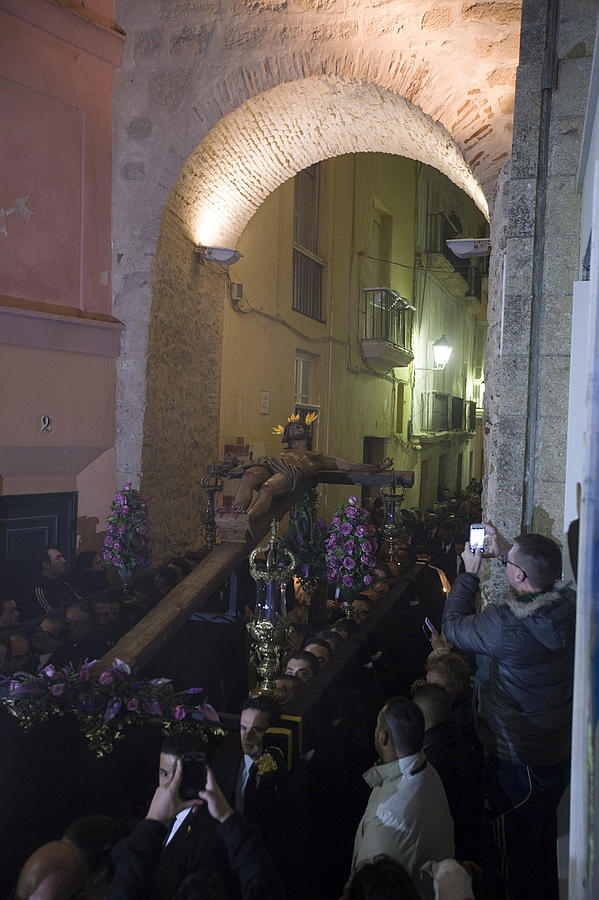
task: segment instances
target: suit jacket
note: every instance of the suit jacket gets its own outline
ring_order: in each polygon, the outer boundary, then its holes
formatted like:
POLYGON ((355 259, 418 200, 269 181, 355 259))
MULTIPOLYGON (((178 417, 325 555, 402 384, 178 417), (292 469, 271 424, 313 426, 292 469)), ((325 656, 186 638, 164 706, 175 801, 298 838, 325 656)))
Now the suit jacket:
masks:
POLYGON ((425 523, 419 522, 415 525, 411 541, 412 546, 416 547, 422 545, 429 547, 436 537, 438 532, 438 525, 431 529, 426 528, 425 523))
MULTIPOLYGON (((169 899, 187 875, 200 869, 208 869, 222 878, 233 896, 238 895, 238 887, 228 864, 226 850, 217 832, 218 823, 211 818, 206 807, 200 807, 196 813, 189 813, 169 843, 162 849, 154 877, 154 887, 151 897, 169 899)), ((163 836, 166 839, 168 832, 163 836)))
MULTIPOLYGON (((277 872, 255 828, 247 824, 239 814, 234 814, 222 824, 214 823, 214 831, 222 845, 227 850, 231 867, 236 876, 237 888, 241 893, 243 900, 284 900, 284 892, 277 872)), ((150 896, 156 896, 151 887, 152 874, 161 854, 161 847, 169 831, 160 823, 150 820, 142 820, 129 837, 118 845, 112 853, 116 871, 107 894, 107 900, 146 900, 150 896)), ((169 845, 162 852, 163 856, 179 835, 183 830, 186 843, 188 833, 184 822, 169 845)), ((172 897, 167 892, 164 897, 172 897)))
POLYGON ((458 557, 456 551, 454 539, 452 540, 448 550, 446 551, 440 538, 436 538, 430 546, 431 552, 431 565, 442 569, 451 583, 456 579, 458 572, 458 557))
MULTIPOLYGON (((277 865, 288 893, 298 877, 299 865, 301 826, 307 818, 293 780, 287 768, 282 754, 275 746, 268 750, 277 763, 277 771, 256 776, 255 788, 251 788, 248 778, 243 805, 243 817, 258 828, 269 852, 277 865)), ((212 768, 218 784, 230 805, 235 808, 236 788, 243 771, 243 754, 240 750, 217 758, 212 762, 212 768)))

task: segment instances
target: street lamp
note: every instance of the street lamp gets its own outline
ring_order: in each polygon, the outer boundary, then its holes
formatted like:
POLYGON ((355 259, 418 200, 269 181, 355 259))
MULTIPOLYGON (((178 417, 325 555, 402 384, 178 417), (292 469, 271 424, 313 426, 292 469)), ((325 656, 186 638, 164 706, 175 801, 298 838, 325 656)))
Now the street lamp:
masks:
POLYGON ((450 345, 444 333, 437 341, 433 342, 432 348, 435 365, 433 368, 420 367, 416 367, 415 371, 440 371, 444 370, 451 356, 453 349, 452 345, 450 345))
POLYGON ((443 370, 449 361, 453 348, 448 341, 444 333, 438 340, 433 343, 433 353, 435 364, 435 368, 438 370, 443 370))

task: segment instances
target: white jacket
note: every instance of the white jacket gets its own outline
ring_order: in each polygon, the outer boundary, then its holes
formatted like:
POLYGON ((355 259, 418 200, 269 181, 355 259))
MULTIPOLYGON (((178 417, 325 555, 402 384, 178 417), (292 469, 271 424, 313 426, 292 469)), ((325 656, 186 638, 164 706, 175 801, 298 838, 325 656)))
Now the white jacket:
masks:
POLYGON ((424 754, 420 753, 372 767, 362 776, 372 789, 367 806, 356 833, 352 870, 385 854, 400 862, 410 875, 424 900, 433 900, 433 881, 426 876, 421 878, 420 867, 430 860, 443 860, 454 855, 453 823, 442 783, 435 769, 427 763, 424 754))

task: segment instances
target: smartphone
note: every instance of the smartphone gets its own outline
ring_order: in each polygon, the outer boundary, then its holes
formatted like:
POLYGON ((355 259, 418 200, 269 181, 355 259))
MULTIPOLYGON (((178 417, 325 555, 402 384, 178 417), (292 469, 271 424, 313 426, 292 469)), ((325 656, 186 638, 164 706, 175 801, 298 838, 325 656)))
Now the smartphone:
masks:
POLYGON ((182 771, 182 777, 179 789, 179 797, 185 800, 197 798, 199 791, 204 790, 206 786, 206 753, 195 752, 186 754, 181 757, 182 771))
POLYGON ((424 623, 426 627, 431 634, 438 634, 438 631, 434 625, 431 621, 429 617, 425 617, 424 623))
POLYGON ((480 524, 475 524, 470 526, 469 540, 470 548, 472 553, 483 549, 484 545, 485 532, 484 525, 480 524))

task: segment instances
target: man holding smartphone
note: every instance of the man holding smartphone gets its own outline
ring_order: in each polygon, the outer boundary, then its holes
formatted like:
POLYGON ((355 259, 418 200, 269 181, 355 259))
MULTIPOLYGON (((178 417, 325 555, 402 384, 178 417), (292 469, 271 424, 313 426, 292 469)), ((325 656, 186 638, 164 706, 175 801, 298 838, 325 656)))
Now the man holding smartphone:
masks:
MULTIPOLYGON (((215 835, 229 855, 232 871, 236 881, 234 895, 244 900, 284 900, 285 896, 278 872, 263 843, 258 831, 233 810, 224 796, 210 769, 204 769, 204 787, 191 798, 191 777, 185 782, 185 757, 162 752, 159 782, 145 819, 140 822, 129 837, 114 849, 115 874, 107 894, 107 900, 146 900, 151 896, 173 896, 152 880, 161 857, 163 845, 174 817, 178 815, 183 801, 190 815, 203 810, 213 824, 215 835)), ((203 872, 207 867, 199 863, 186 874, 185 887, 191 896, 207 896, 210 889, 216 890, 213 872, 206 877, 203 872)), ((192 734, 174 736, 194 739, 192 734)))
POLYGON ((462 557, 466 571, 457 577, 445 606, 442 626, 447 640, 457 648, 477 654, 477 671, 475 679, 476 729, 487 754, 486 785, 495 840, 507 872, 507 896, 520 900, 559 900, 556 810, 569 779, 575 624, 575 592, 559 581, 562 565, 560 548, 554 541, 540 534, 521 534, 511 546, 490 522, 486 527, 492 546, 490 553, 480 549, 473 553, 468 542, 462 557), (481 564, 485 556, 500 558, 505 568, 509 591, 477 614, 475 608, 481 564))

